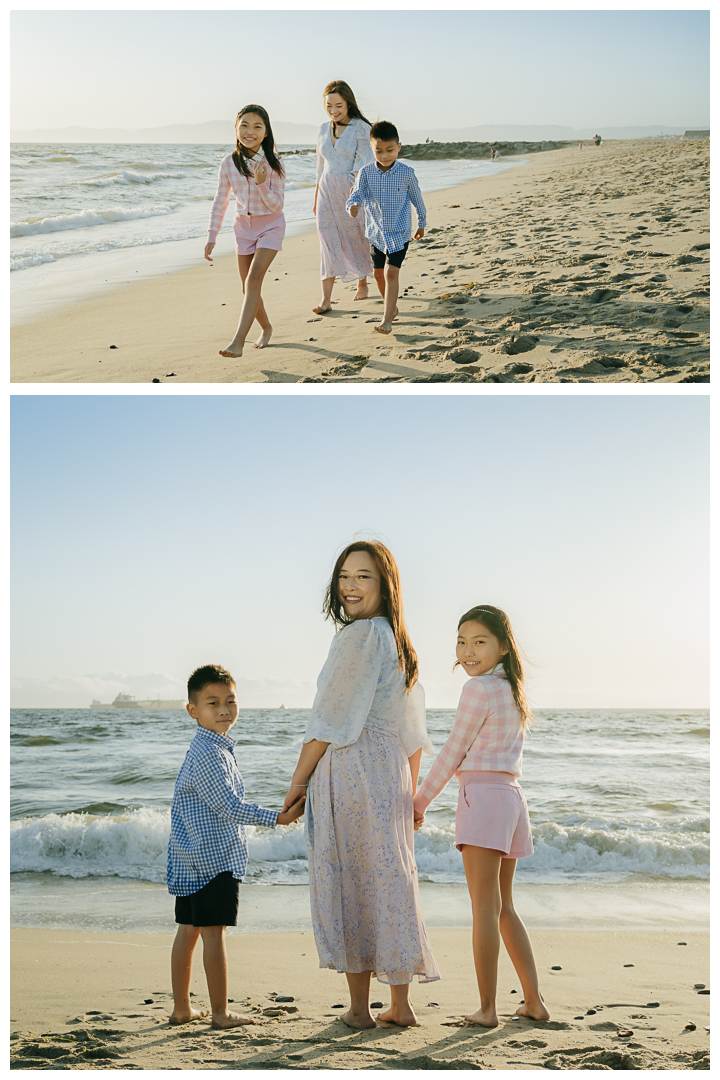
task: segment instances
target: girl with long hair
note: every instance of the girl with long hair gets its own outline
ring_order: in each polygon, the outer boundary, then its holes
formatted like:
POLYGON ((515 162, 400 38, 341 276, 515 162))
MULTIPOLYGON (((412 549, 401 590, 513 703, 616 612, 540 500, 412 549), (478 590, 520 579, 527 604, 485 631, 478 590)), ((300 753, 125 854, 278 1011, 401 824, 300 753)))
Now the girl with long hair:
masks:
POLYGON ((238 328, 233 339, 226 349, 219 350, 221 356, 235 358, 242 356, 245 339, 254 320, 258 321, 262 332, 253 347, 264 348, 270 341, 272 330, 261 296, 263 279, 277 253, 281 249, 285 231, 284 204, 285 172, 281 161, 277 155, 269 116, 262 106, 251 104, 240 110, 236 119, 236 150, 222 159, 219 170, 218 187, 211 211, 207 242, 203 255, 209 262, 232 194, 236 196, 236 210, 233 225, 238 265, 244 297, 238 328))
POLYGON ((321 301, 313 310, 317 315, 331 310, 333 284, 337 277, 346 282, 357 279, 358 284, 354 300, 364 300, 368 294, 367 276, 373 273, 369 244, 365 236, 364 214, 362 209, 356 218, 350 218, 345 209, 346 200, 353 188, 357 171, 374 160, 369 141, 370 124, 363 115, 351 88, 343 80, 333 80, 323 90, 324 107, 330 119, 320 129, 317 146, 317 180, 313 210, 316 216, 321 255, 321 301))
POLYGON ((523 686, 523 667, 508 615, 490 604, 472 608, 459 619, 455 660, 471 678, 463 687, 452 732, 414 798, 416 826, 421 826, 429 803, 443 790, 454 773, 460 785, 456 823, 456 847, 461 851, 473 911, 473 950, 481 1007, 465 1020, 485 1027, 497 1027, 496 994, 500 936, 504 943, 521 983, 525 1001, 515 1012, 541 1021, 550 1018, 539 990, 537 971, 528 934, 513 904, 512 886, 517 860, 534 853, 527 805, 519 783, 525 729, 531 717, 523 686))
POLYGON ((351 1006, 341 1019, 356 1030, 377 1026, 368 1008, 371 974, 391 987, 391 1006, 377 1019, 409 1027, 417 1022, 409 998, 409 985, 416 974, 422 982, 439 979, 422 916, 413 850, 413 798, 423 749, 433 752, 425 724, 424 696, 417 680, 417 658, 405 628, 398 568, 389 550, 377 541, 360 541, 347 546, 337 560, 326 593, 323 613, 339 627, 320 675, 301 754, 285 802, 290 807, 307 789, 306 822, 312 920, 320 965, 346 974, 351 1006))

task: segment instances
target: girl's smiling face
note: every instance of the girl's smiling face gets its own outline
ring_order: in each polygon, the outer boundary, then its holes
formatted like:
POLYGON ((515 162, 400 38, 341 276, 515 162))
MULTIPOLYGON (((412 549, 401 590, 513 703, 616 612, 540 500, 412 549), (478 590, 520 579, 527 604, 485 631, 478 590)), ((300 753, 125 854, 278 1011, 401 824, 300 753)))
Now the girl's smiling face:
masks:
POLYGON ((261 117, 255 113, 249 112, 242 115, 237 124, 236 130, 238 139, 243 146, 252 153, 256 152, 260 147, 266 135, 266 127, 261 117))
POLYGON ((463 623, 459 628, 456 649, 456 657, 467 674, 472 677, 482 675, 492 671, 508 651, 507 647, 501 646, 496 636, 491 633, 481 622, 474 620, 463 623))
POLYGON ((332 122, 343 125, 348 123, 348 108, 347 103, 339 93, 335 92, 327 95, 325 99, 325 108, 332 122))
POLYGON ((347 557, 339 573, 337 588, 341 603, 346 614, 350 619, 367 619, 382 615, 383 609, 381 590, 381 577, 373 556, 363 551, 353 551, 347 557))

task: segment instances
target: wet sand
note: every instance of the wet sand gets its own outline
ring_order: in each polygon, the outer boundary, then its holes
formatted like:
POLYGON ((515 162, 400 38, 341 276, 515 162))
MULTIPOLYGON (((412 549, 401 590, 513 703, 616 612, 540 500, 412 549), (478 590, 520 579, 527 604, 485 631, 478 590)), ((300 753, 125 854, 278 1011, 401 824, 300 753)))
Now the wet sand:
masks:
POLYGON ((389 338, 374 333, 383 307, 373 282, 369 300, 353 303, 354 286, 335 284, 333 312, 318 318, 310 309, 319 301, 318 242, 313 232, 291 238, 270 268, 263 294, 275 331, 269 348, 254 350, 255 326, 241 360, 228 360, 217 354, 232 338, 239 314, 240 294, 235 255, 219 256, 212 268, 201 260, 196 268, 133 284, 14 328, 12 335, 12 380, 19 382, 250 382, 445 382, 680 383, 709 381, 709 143, 639 139, 529 154, 527 165, 426 196, 429 226, 424 240, 412 244, 401 277, 400 315, 389 338))
MULTIPOLYGON (((412 998, 420 1024, 407 1030, 381 1023, 373 1030, 354 1032, 337 1019, 348 999, 345 977, 319 968, 311 932, 228 935, 231 1007, 254 1015, 255 1024, 228 1032, 214 1031, 206 1021, 171 1028, 167 1020, 171 1008, 169 963, 172 935, 20 929, 12 931, 11 1067, 25 1069, 331 1069, 422 1070, 623 1069, 691 1070, 709 1068, 709 996, 699 994, 695 983, 709 984, 708 934, 703 932, 538 930, 531 932, 543 992, 552 1016, 548 1023, 512 1018, 522 993, 506 954, 501 953, 497 1029, 483 1029, 465 1024, 462 1014, 477 1007, 477 998, 468 928, 429 931, 443 980, 413 987, 412 998), (293 997, 292 1003, 275 1004, 275 994, 293 997)), ((206 990, 198 950, 193 978, 193 991, 198 1008, 206 1004, 206 990)), ((388 986, 372 981, 372 1000, 389 1002, 388 986)))

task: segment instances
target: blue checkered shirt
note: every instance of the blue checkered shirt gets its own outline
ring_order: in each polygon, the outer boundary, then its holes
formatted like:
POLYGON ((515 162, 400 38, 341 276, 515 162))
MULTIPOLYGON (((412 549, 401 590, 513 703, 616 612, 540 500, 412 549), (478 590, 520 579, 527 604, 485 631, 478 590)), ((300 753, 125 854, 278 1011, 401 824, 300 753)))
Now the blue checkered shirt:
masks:
POLYGON ((411 238, 412 228, 411 202, 415 207, 418 219, 418 228, 424 229, 426 225, 426 210, 414 170, 397 159, 389 170, 383 171, 373 162, 363 167, 357 175, 355 185, 346 204, 347 211, 355 204, 363 204, 365 209, 366 237, 378 250, 389 253, 401 250, 411 238))
POLYGON ((185 896, 196 892, 223 871, 231 871, 236 879, 242 880, 246 872, 248 856, 244 824, 275 827, 278 813, 244 800, 244 784, 234 756, 235 740, 199 726, 176 780, 171 809, 171 829, 168 850, 167 884, 170 894, 185 896))

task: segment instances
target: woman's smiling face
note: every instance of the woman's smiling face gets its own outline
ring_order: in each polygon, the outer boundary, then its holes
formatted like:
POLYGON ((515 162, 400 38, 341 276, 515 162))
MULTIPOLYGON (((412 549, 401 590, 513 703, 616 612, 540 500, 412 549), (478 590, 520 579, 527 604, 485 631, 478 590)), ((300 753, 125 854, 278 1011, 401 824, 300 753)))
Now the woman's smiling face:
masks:
POLYGON ((482 623, 476 620, 463 623, 459 628, 456 649, 456 657, 467 674, 472 677, 482 675, 492 671, 508 651, 507 647, 501 646, 497 637, 490 632, 482 623))
POLYGON ((345 124, 348 122, 348 108, 347 103, 339 93, 335 92, 327 95, 325 99, 325 108, 331 120, 336 123, 345 124))
POLYGON ((373 556, 364 551, 353 551, 347 557, 339 573, 337 588, 341 603, 346 614, 350 619, 369 619, 382 614, 381 577, 373 556))
POLYGON ((237 124, 236 130, 238 139, 242 145, 252 152, 254 152, 261 146, 262 142, 266 135, 266 127, 261 117, 255 113, 249 112, 242 115, 237 124))

